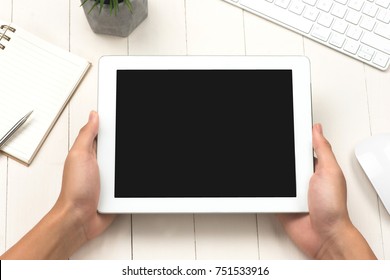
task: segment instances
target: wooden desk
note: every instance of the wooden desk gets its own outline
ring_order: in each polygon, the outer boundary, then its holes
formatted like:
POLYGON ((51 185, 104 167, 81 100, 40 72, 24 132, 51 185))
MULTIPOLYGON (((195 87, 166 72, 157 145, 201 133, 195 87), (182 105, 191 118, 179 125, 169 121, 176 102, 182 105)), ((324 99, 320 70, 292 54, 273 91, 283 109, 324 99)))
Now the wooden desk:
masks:
MULTIPOLYGON (((1 0, 0 18, 14 22, 41 37, 89 60, 93 65, 31 165, 27 167, 0 154, 0 252, 4 251, 22 237, 53 205, 60 191, 63 166, 66 155, 81 127, 86 123, 90 110, 97 108, 97 67, 99 58, 103 55, 113 54, 130 55, 307 55, 311 61, 314 122, 319 122, 323 124, 325 134, 331 143, 348 182, 348 206, 353 222, 366 238, 379 259, 390 259, 390 218, 354 156, 354 146, 368 136, 382 132, 390 132, 390 73, 377 70, 256 16, 219 0, 149 0, 149 16, 128 38, 97 35, 91 31, 79 1, 59 0, 54 1, 38 0, 1 0)), ((201 259, 307 259, 304 255, 291 243, 273 214, 186 214, 138 215, 120 215, 107 231, 74 254, 73 259, 201 259)))

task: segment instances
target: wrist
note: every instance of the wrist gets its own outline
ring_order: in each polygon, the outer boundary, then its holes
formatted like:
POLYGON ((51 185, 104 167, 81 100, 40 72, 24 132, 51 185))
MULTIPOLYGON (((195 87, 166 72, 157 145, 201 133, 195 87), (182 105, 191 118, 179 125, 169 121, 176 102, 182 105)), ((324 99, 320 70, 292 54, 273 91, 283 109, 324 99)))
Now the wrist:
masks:
POLYGON ((62 259, 67 259, 81 246, 86 242, 86 239, 84 231, 77 219, 72 213, 71 209, 64 207, 60 207, 56 205, 42 218, 38 224, 25 235, 24 235, 22 239, 5 252, 1 257, 3 259, 48 260, 53 259, 57 260, 62 259))
POLYGON ((76 214, 71 207, 59 207, 55 206, 45 217, 44 219, 47 219, 47 224, 50 224, 53 230, 53 238, 57 243, 54 247, 57 252, 53 251, 56 256, 53 258, 60 259, 69 258, 73 253, 85 243, 87 242, 84 230, 83 225, 79 218, 76 214), (58 237, 56 239, 54 235, 58 237))
POLYGON ((341 225, 324 241, 323 245, 318 252, 315 257, 315 259, 329 260, 334 259, 332 260, 352 259, 356 260, 361 259, 377 259, 366 240, 353 224, 349 221, 341 225))

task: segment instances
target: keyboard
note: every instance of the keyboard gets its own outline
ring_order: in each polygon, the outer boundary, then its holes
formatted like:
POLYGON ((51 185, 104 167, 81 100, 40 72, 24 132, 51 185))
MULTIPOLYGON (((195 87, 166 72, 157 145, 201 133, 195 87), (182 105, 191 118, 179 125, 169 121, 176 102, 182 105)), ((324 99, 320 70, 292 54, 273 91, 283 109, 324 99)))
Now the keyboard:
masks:
POLYGON ((285 27, 317 42, 383 71, 389 67, 390 61, 390 0, 222 0, 285 27))

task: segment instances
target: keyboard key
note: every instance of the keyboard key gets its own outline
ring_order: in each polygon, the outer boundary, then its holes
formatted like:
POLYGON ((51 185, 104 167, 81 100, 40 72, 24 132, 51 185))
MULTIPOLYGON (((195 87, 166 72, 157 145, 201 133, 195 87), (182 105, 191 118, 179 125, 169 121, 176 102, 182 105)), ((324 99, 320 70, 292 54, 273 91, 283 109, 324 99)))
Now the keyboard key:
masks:
POLYGON ((350 26, 350 27, 347 32, 347 36, 353 39, 358 40, 359 40, 360 37, 362 33, 362 30, 359 28, 354 26, 350 26))
POLYGON ((374 64, 375 62, 375 64, 380 66, 381 67, 386 67, 387 64, 389 60, 389 57, 379 52, 378 51, 374 57, 373 62, 374 64))
POLYGON ((345 41, 345 36, 342 35, 337 33, 333 33, 330 40, 329 39, 329 43, 336 47, 341 48, 343 45, 345 41))
POLYGON ((347 9, 344 5, 336 4, 335 4, 332 9, 331 14, 339 18, 344 18, 344 17, 346 13, 347 9))
POLYGON ((390 27, 389 25, 379 24, 378 23, 377 27, 376 27, 374 32, 379 35, 381 35, 381 36, 390 40, 390 27))
POLYGON ((276 0, 275 3, 276 5, 283 8, 287 8, 290 2, 290 0, 276 0))
POLYGON ((357 11, 360 11, 363 6, 364 2, 364 0, 351 0, 348 4, 348 6, 357 11))
POLYGON ((346 21, 347 21, 356 25, 359 23, 361 16, 361 14, 355 11, 351 10, 350 10, 347 15, 346 17, 346 21))
POLYGON ((356 54, 359 47, 359 45, 358 41, 353 40, 349 39, 346 42, 345 46, 344 44, 344 50, 352 54, 356 54))
POLYGON ((304 13, 304 17, 312 21, 316 21, 317 18, 319 14, 319 11, 317 9, 310 7, 307 8, 309 9, 306 9, 304 13))
POLYGON ((322 14, 321 14, 317 22, 318 23, 323 26, 328 27, 330 27, 333 21, 333 16, 329 14, 324 13, 322 14))
POLYGON ((373 18, 365 16, 362 20, 360 24, 361 27, 369 31, 372 31, 374 26, 375 26, 376 21, 373 18))
POLYGON ((319 2, 317 4, 317 8, 323 11, 328 12, 329 12, 333 4, 333 1, 329 0, 319 0, 319 2))
POLYGON ((380 9, 380 11, 378 13, 377 18, 378 20, 388 24, 389 22, 390 24, 390 10, 380 9))
POLYGON ((347 29, 348 25, 348 23, 344 21, 340 20, 336 20, 332 27, 333 30, 338 32, 339 33, 344 34, 347 29))
POLYGON ((269 3, 261 1, 255 0, 241 0, 240 3, 242 5, 248 7, 248 8, 267 16, 273 19, 284 23, 293 28, 305 33, 309 33, 312 27, 313 23, 310 21, 302 17, 283 9, 280 9, 280 11, 270 8, 269 3))
POLYGON ((367 45, 375 48, 385 53, 390 55, 390 41, 380 36, 370 33, 365 33, 362 38, 361 41, 363 43, 367 45))
POLYGON ((390 4, 390 0, 376 0, 375 3, 380 6, 387 9, 388 8, 390 4))
POLYGON ((311 33, 312 36, 326 42, 328 39, 330 35, 330 30, 327 28, 320 26, 321 25, 316 25, 311 33))
POLYGON ((315 6, 315 5, 317 1, 318 0, 302 0, 303 2, 309 5, 314 6, 315 6))
POLYGON ((300 15, 301 15, 305 7, 304 3, 303 3, 299 1, 293 1, 291 5, 290 6, 289 10, 294 13, 300 15))
POLYGON ((371 17, 375 17, 376 14, 378 10, 378 6, 374 5, 376 4, 367 3, 366 4, 363 9, 363 13, 371 17))
POLYGON ((374 49, 370 47, 366 46, 362 46, 359 51, 358 53, 359 57, 360 57, 367 60, 371 60, 374 54, 374 49))

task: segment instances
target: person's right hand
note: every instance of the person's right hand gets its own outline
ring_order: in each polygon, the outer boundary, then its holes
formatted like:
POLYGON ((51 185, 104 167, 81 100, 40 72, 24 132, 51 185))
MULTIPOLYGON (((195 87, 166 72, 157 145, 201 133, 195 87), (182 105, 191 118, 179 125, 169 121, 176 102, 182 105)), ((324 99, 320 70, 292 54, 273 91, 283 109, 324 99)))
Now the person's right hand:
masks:
POLYGON ((55 204, 52 208, 26 235, 3 254, 0 259, 67 259, 85 243, 101 234, 112 222, 116 215, 104 215, 97 212, 98 203, 100 191, 100 183, 99 170, 96 155, 96 140, 98 132, 99 121, 97 112, 91 111, 88 122, 81 128, 77 137, 66 158, 63 173, 61 192, 55 204))
POLYGON ((75 217, 83 228, 84 233, 87 240, 92 239, 101 234, 111 223, 116 215, 104 215, 97 212, 97 208, 100 191, 100 182, 99 169, 96 154, 96 140, 98 132, 99 123, 98 112, 91 111, 89 117, 88 123, 82 127, 74 143, 67 156, 64 167, 61 193, 54 208, 61 207, 64 209, 71 209, 71 214, 75 217))
POLYGON ((308 200, 309 214, 278 214, 278 218, 284 227, 287 233, 295 244, 305 253, 311 258, 324 259, 374 259, 376 258, 366 241, 360 233, 353 225, 349 217, 347 206, 347 194, 346 181, 343 173, 335 157, 330 144, 323 134, 322 126, 316 123, 313 127, 313 145, 314 151, 317 157, 315 160, 315 171, 310 180, 308 195, 308 200))

